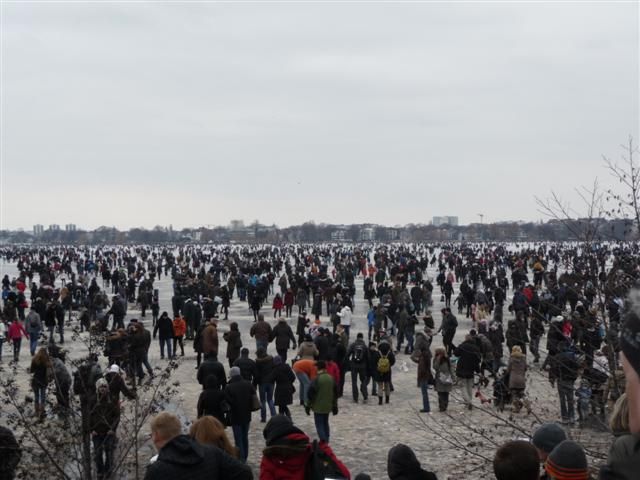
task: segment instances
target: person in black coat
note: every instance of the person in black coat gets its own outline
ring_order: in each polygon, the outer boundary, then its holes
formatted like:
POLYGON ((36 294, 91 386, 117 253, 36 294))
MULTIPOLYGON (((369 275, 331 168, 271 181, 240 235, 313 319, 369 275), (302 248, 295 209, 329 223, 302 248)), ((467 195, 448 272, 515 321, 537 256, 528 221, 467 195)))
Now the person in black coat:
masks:
POLYGON ((330 344, 328 336, 330 333, 328 329, 320 328, 320 334, 315 338, 314 342, 318 350, 318 356, 317 360, 321 360, 325 361, 329 360, 329 354, 330 344))
POLYGON ((255 361, 249 357, 249 348, 242 348, 240 353, 240 357, 234 361, 233 366, 240 368, 241 372, 241 376, 246 380, 253 384, 257 384, 257 369, 255 361))
POLYGON ((227 416, 229 407, 225 400, 224 390, 220 388, 217 377, 214 375, 208 375, 205 380, 205 388, 200 394, 197 405, 197 418, 207 415, 215 417, 224 425, 228 425, 228 420, 227 416))
POLYGON ((240 370, 237 366, 230 369, 230 379, 225 388, 225 399, 230 406, 230 421, 233 431, 235 443, 239 450, 242 461, 246 463, 249 448, 248 437, 249 427, 251 420, 251 416, 253 409, 253 399, 256 393, 254 387, 247 381, 242 378, 240 370))
POLYGON ((293 332, 290 326, 287 324, 286 319, 281 317, 272 331, 273 340, 275 340, 276 351, 285 363, 287 359, 287 352, 290 345, 292 344, 292 348, 295 349, 297 345, 293 332))
POLYGON ((473 382, 475 373, 480 373, 481 356, 482 356, 480 349, 470 334, 465 336, 465 341, 454 350, 454 353, 458 358, 456 369, 456 374, 462 387, 462 393, 463 399, 469 410, 472 410, 472 394, 473 382))
POLYGON ((144 480, 176 480, 180 479, 199 480, 253 480, 253 475, 250 468, 217 447, 201 445, 188 436, 181 434, 182 427, 178 418, 173 414, 166 412, 162 412, 151 421, 151 434, 154 445, 158 451, 157 461, 148 466, 144 480))
POLYGON ((271 379, 271 375, 274 365, 273 358, 262 348, 257 349, 256 365, 257 371, 257 376, 255 380, 258 387, 261 405, 261 422, 266 423, 266 410, 268 405, 270 411, 270 415, 273 416, 276 414, 274 402, 273 398, 274 394, 274 385, 271 379))
POLYGON ((165 310, 155 324, 153 332, 154 340, 159 332, 159 341, 160 345, 161 359, 164 359, 165 344, 166 344, 167 352, 169 358, 172 358, 173 323, 167 312, 165 310))
POLYGON ((203 387, 203 391, 205 388, 205 379, 210 375, 216 376, 219 385, 223 387, 227 384, 224 366, 217 359, 216 355, 208 354, 198 369, 197 376, 198 381, 203 387))
POLYGON ((372 377, 377 386, 377 393, 380 406, 383 402, 383 392, 385 396, 385 403, 389 403, 390 399, 391 385, 391 369, 395 363, 395 356, 389 340, 381 340, 377 350, 369 350, 369 356, 372 367, 372 377), (381 364, 380 360, 385 357, 388 361, 388 371, 381 371, 381 364))
POLYGON ((294 384, 296 377, 290 366, 279 356, 275 356, 273 359, 274 366, 269 378, 270 382, 275 384, 274 404, 278 407, 279 413, 291 417, 291 414, 288 405, 293 404, 293 395, 295 392, 295 388, 294 384))

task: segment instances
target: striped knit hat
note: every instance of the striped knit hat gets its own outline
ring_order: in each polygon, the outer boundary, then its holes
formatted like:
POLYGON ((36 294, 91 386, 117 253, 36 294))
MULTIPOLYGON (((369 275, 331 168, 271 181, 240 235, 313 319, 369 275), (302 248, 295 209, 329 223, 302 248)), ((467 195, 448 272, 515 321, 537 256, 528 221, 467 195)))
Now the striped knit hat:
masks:
POLYGON ((581 446, 575 442, 570 440, 565 440, 556 446, 547 458, 545 465, 545 469, 549 476, 556 480, 589 480, 589 474, 588 465, 585 453, 581 446))

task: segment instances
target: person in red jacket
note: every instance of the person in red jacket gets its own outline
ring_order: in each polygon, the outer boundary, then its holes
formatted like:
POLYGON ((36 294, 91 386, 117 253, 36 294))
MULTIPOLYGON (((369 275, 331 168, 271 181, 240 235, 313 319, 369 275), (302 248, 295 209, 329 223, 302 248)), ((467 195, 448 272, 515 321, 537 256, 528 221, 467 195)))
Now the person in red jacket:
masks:
POLYGON ((272 307, 274 311, 274 318, 276 318, 276 316, 281 316, 282 309, 284 305, 283 301, 280 295, 281 294, 276 294, 273 301, 272 307))
POLYGON ((18 318, 15 318, 13 322, 9 325, 8 334, 9 340, 12 342, 13 346, 14 361, 18 363, 20 352, 22 336, 29 338, 29 335, 26 331, 24 327, 18 318))
MULTIPOLYGON (((295 426, 289 417, 280 414, 272 417, 266 425, 263 431, 263 435, 266 441, 266 446, 264 450, 260 466, 260 480, 304 480, 308 464, 313 451, 313 445, 307 435, 295 426)), ((329 445, 324 442, 318 442, 317 447, 330 461, 342 478, 350 480, 350 473, 346 466, 337 458, 329 445)))

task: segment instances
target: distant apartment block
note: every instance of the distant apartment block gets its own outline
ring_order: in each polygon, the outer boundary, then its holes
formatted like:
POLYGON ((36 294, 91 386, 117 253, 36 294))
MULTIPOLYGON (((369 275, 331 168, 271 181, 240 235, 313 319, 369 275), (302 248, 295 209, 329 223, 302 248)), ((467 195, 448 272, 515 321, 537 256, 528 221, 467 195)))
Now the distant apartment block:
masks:
POLYGON ((445 225, 454 226, 458 226, 458 217, 456 216, 434 216, 432 221, 433 225, 437 227, 445 225))
POLYGON ((40 224, 38 224, 33 226, 33 232, 34 236, 40 236, 43 234, 44 230, 44 226, 40 224))
POLYGON ((60 225, 56 224, 50 224, 48 230, 51 231, 60 231, 60 225))
POLYGON ((75 224, 66 224, 65 227, 65 231, 70 232, 76 231, 77 229, 75 224))

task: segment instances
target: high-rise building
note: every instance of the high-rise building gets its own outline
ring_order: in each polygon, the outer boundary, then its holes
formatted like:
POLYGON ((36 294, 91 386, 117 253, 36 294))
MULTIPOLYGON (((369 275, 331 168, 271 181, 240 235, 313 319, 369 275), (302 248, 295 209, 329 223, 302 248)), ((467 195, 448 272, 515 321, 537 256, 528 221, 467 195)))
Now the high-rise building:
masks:
POLYGON ((39 224, 37 224, 33 226, 33 232, 34 236, 40 236, 43 234, 44 230, 44 229, 43 225, 39 224))
POLYGON ((60 226, 57 224, 53 224, 49 225, 49 230, 52 231, 58 231, 60 230, 60 226))
POLYGON ((458 217, 456 216, 434 216, 432 221, 433 225, 437 227, 445 225, 454 226, 458 226, 458 217))
POLYGON ((75 224, 66 224, 65 227, 65 231, 69 232, 76 231, 77 229, 75 224))

